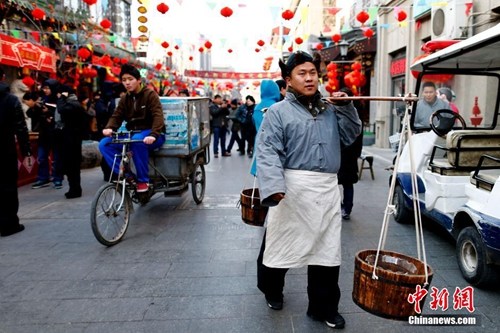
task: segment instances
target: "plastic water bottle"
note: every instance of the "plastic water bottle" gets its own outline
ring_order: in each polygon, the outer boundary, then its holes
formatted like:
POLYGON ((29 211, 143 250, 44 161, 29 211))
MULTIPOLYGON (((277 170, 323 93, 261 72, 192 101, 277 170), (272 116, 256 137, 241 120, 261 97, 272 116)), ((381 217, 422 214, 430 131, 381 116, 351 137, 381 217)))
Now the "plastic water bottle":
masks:
POLYGON ((128 123, 125 121, 123 121, 117 132, 123 132, 127 131, 126 124, 128 123))

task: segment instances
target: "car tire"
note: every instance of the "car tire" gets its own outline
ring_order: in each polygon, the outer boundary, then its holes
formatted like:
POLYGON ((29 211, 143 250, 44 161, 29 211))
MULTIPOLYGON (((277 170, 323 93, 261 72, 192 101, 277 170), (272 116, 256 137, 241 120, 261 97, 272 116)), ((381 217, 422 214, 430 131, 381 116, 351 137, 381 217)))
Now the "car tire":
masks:
POLYGON ((461 230, 457 239, 456 250, 456 254, 459 267, 464 278, 471 284, 478 287, 490 287, 497 279, 497 273, 495 267, 487 264, 485 246, 480 236, 475 227, 470 226, 461 230))
POLYGON ((401 186, 397 184, 394 191, 393 198, 393 203, 395 207, 394 218, 397 223, 404 224, 409 224, 414 222, 413 211, 406 207, 405 202, 405 196, 403 190, 401 186))

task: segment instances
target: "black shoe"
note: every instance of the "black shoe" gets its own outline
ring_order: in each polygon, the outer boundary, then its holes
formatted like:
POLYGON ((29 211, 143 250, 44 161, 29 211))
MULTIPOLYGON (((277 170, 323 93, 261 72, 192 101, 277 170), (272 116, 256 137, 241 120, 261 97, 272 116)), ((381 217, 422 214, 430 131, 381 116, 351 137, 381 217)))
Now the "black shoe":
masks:
POLYGON ((341 215, 342 215, 342 219, 348 221, 346 220, 350 220, 350 213, 348 213, 343 209, 342 208, 341 215))
POLYGON ((74 192, 70 191, 66 193, 65 192, 65 197, 68 199, 77 198, 82 196, 81 190, 80 192, 74 192))
POLYGON ((345 326, 345 321, 343 317, 338 313, 337 313, 330 318, 326 320, 325 321, 325 322, 329 327, 337 329, 343 329, 345 326))
POLYGON ((6 230, 1 232, 0 235, 2 237, 4 237, 12 235, 22 231, 25 229, 24 225, 20 224, 19 224, 13 228, 9 229, 6 230))
POLYGON ((266 297, 266 300, 268 307, 274 310, 282 310, 283 306, 283 301, 277 301, 271 300, 266 297))
POLYGON ((245 155, 245 152, 243 151, 239 151, 239 155, 245 155))

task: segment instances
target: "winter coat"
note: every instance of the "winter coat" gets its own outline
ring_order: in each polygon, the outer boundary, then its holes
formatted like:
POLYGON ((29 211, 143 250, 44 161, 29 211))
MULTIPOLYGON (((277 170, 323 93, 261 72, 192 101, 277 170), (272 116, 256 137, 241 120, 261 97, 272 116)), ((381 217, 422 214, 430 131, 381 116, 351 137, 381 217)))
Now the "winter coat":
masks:
POLYGON ((361 155, 363 142, 363 134, 361 133, 356 139, 353 144, 342 149, 341 154, 341 163, 340 168, 338 172, 338 184, 352 184, 357 183, 358 179, 358 159, 361 155))
POLYGON ((128 92, 128 93, 120 99, 118 105, 106 125, 106 127, 115 131, 119 128, 124 120, 127 122, 126 128, 129 130, 143 130, 152 129, 151 136, 158 138, 161 133, 165 133, 165 123, 162 106, 158 94, 149 88, 143 87, 138 94, 128 92))

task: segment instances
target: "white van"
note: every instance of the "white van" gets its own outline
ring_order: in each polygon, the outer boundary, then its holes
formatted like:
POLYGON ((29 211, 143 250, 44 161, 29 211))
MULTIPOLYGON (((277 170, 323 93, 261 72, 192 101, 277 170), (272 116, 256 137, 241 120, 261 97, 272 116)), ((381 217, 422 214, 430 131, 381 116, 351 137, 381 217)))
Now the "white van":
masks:
MULTIPOLYGON (((422 215, 431 219, 446 229, 456 239, 456 254, 460 268, 465 279, 474 286, 486 286, 498 281, 498 267, 500 263, 500 128, 498 122, 500 87, 500 24, 466 40, 455 43, 424 58, 412 65, 411 70, 418 73, 416 92, 421 99, 412 106, 410 124, 412 134, 412 152, 418 187, 418 202, 422 215), (429 97, 432 93, 432 85, 425 82, 433 82, 436 88, 444 87, 451 91, 453 107, 448 102, 443 104, 429 97)), ((395 207, 394 218, 398 223, 408 223, 414 220, 412 197, 410 150, 407 141, 398 160, 393 202, 395 207)))

